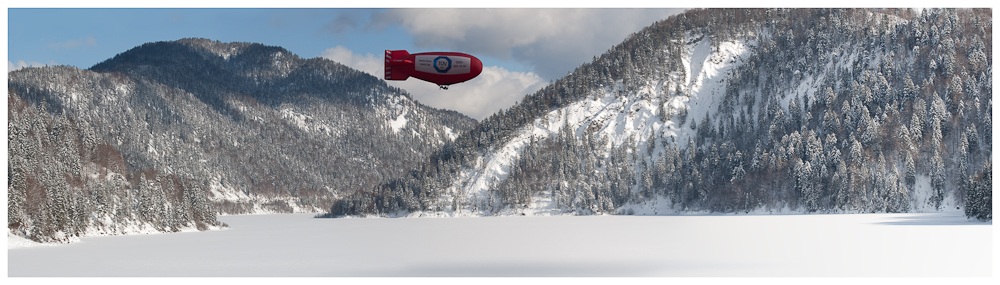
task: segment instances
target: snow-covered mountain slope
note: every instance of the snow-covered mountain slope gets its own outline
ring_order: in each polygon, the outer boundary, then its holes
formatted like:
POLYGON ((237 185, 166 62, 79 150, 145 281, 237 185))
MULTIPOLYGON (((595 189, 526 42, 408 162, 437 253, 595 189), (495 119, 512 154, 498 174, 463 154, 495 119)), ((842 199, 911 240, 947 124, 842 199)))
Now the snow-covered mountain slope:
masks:
MULTIPOLYGON (((690 40, 683 53, 677 55, 684 64, 684 71, 657 82, 647 82, 636 91, 620 97, 615 95, 625 92, 620 84, 602 88, 586 98, 562 108, 551 111, 531 124, 516 131, 516 136, 497 150, 484 154, 478 163, 479 167, 463 169, 459 179, 449 188, 454 193, 464 193, 468 202, 477 203, 487 198, 492 182, 505 180, 513 164, 531 140, 558 136, 563 125, 568 125, 574 136, 588 135, 608 138, 607 144, 601 147, 607 152, 613 146, 620 146, 630 142, 643 145, 641 140, 651 135, 675 141, 685 142, 695 137, 695 131, 672 120, 663 121, 657 114, 658 106, 663 105, 673 112, 684 109, 690 118, 701 118, 707 114, 711 116, 721 101, 725 86, 723 75, 728 73, 746 51, 743 42, 737 41, 721 43, 719 50, 713 51, 705 36, 698 40, 690 40), (676 96, 664 101, 667 95, 659 93, 665 89, 657 86, 680 87, 688 91, 688 96, 676 96)), ((527 210, 534 212, 553 210, 536 207, 555 207, 554 203, 533 203, 527 210)))
POLYGON ((71 70, 65 67, 29 69, 12 73, 11 82, 15 93, 34 104, 45 101, 56 112, 66 112, 92 123, 100 136, 125 153, 126 161, 132 169, 159 168, 168 172, 191 174, 213 193, 213 198, 225 213, 310 211, 328 208, 330 199, 353 192, 354 188, 375 185, 384 177, 402 175, 417 161, 453 138, 453 131, 467 129, 475 121, 452 111, 437 110, 415 102, 404 92, 387 86, 376 78, 322 58, 302 59, 281 48, 247 43, 224 43, 203 39, 183 39, 179 41, 148 43, 120 54, 87 70, 71 70), (207 185, 216 180, 217 187, 207 185))
POLYGON ((431 108, 412 100, 406 92, 389 86, 375 77, 322 58, 302 59, 282 48, 246 43, 222 43, 205 39, 183 39, 179 41, 147 43, 85 70, 64 66, 22 69, 9 73, 9 170, 13 177, 8 198, 12 200, 10 228, 36 241, 90 233, 95 229, 128 234, 114 229, 148 222, 156 231, 170 231, 197 224, 199 228, 216 225, 215 214, 316 212, 328 209, 334 200, 407 173, 435 151, 475 124, 474 120, 456 112, 431 108))
POLYGON ((420 171, 357 196, 346 197, 335 204, 329 215, 478 215, 587 213, 770 212, 898 212, 964 208, 989 169, 991 96, 990 32, 988 10, 933 10, 918 15, 910 10, 828 9, 770 10, 746 9, 693 10, 654 24, 539 92, 526 96, 520 104, 491 116, 435 155, 420 171))

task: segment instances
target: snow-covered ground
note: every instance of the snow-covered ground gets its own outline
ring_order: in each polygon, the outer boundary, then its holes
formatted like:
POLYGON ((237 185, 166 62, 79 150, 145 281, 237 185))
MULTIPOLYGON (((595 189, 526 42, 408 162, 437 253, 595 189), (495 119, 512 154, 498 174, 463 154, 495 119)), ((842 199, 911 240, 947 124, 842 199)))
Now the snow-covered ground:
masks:
POLYGON ((46 246, 59 245, 54 243, 41 243, 30 240, 16 235, 8 231, 7 241, 9 249, 14 248, 25 247, 46 246))
POLYGON ((955 211, 949 212, 906 214, 632 216, 560 216, 536 217, 317 219, 310 214, 253 215, 219 217, 232 228, 219 231, 84 238, 73 244, 8 249, 8 276, 466 276, 903 276, 990 276, 992 268, 992 223, 971 222, 955 211))

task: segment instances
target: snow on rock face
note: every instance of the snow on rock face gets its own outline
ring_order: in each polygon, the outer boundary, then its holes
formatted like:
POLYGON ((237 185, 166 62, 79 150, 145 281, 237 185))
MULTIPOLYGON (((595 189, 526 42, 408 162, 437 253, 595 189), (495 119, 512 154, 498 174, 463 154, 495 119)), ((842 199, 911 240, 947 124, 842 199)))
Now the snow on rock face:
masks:
MULTIPOLYGON (((340 134, 340 128, 334 128, 337 124, 318 119, 303 113, 296 112, 291 108, 281 109, 281 117, 287 120, 304 131, 307 132, 316 132, 330 136, 336 136, 340 134)), ((255 116, 254 118, 262 123, 265 123, 263 119, 255 116)))
MULTIPOLYGON (((254 206, 248 212, 240 214, 263 214, 280 213, 277 211, 263 208, 261 205, 279 201, 283 202, 289 206, 293 213, 309 213, 322 212, 320 208, 299 205, 297 198, 291 197, 270 197, 260 196, 250 192, 241 191, 223 182, 221 176, 217 176, 211 180, 209 190, 210 194, 209 199, 215 203, 229 202, 238 203, 249 203, 254 206)), ((225 215, 225 213, 220 213, 220 215, 225 215)))
MULTIPOLYGON (((715 112, 724 95, 726 84, 724 80, 730 70, 741 62, 740 57, 747 54, 747 44, 741 41, 722 42, 717 50, 713 50, 706 36, 696 42, 689 37, 690 43, 682 56, 686 76, 681 83, 670 78, 657 82, 650 81, 632 93, 621 96, 616 95, 624 90, 620 83, 613 86, 606 87, 599 93, 551 112, 518 131, 516 136, 500 148, 485 154, 475 169, 465 169, 449 190, 451 195, 462 195, 469 201, 483 200, 487 198, 490 183, 505 180, 509 174, 511 165, 515 162, 532 138, 540 139, 558 135, 563 125, 569 125, 575 136, 579 137, 590 131, 597 138, 604 137, 608 139, 607 149, 628 143, 631 138, 633 143, 643 146, 649 134, 673 138, 682 149, 687 146, 686 141, 695 137, 695 131, 688 126, 691 121, 700 120, 708 113, 715 112), (662 122, 656 112, 660 104, 666 104, 675 110, 688 109, 687 122, 682 126, 670 118, 662 122), (661 102, 661 86, 681 85, 690 92, 688 96, 673 96, 666 102, 661 102)), ((527 212, 536 213, 554 211, 554 203, 546 203, 544 195, 533 198, 527 212)))
POLYGON ((210 188, 211 198, 214 200, 227 200, 232 201, 248 199, 251 198, 245 194, 241 191, 239 191, 222 183, 221 176, 217 176, 211 180, 210 188))
POLYGON ((306 131, 310 130, 306 120, 311 120, 311 117, 307 115, 297 113, 290 109, 285 109, 281 111, 282 117, 290 121, 295 123, 295 125, 306 131))
POLYGON ((404 96, 392 96, 386 99, 385 105, 376 108, 376 111, 379 116, 386 119, 387 126, 396 134, 398 134, 400 130, 406 126, 408 122, 407 115, 416 115, 411 105, 415 103, 404 96))
POLYGON ((451 141, 453 141, 457 138, 457 134, 450 128, 446 126, 443 126, 445 136, 451 141))
POLYGON ((739 58, 747 54, 747 44, 740 41, 733 41, 720 43, 718 50, 713 52, 708 38, 704 37, 701 41, 688 45, 687 54, 682 60, 688 80, 684 83, 689 92, 689 96, 678 96, 671 98, 668 104, 676 110, 688 109, 687 119, 684 126, 674 124, 663 131, 669 136, 674 136, 681 147, 686 147, 686 141, 695 137, 695 131, 688 128, 692 121, 701 120, 707 114, 713 116, 725 93, 726 82, 724 80, 730 70, 743 61, 739 58))
POLYGON ((398 133, 400 129, 401 129, 406 125, 407 121, 404 114, 400 114, 397 118, 388 122, 394 133, 398 133))

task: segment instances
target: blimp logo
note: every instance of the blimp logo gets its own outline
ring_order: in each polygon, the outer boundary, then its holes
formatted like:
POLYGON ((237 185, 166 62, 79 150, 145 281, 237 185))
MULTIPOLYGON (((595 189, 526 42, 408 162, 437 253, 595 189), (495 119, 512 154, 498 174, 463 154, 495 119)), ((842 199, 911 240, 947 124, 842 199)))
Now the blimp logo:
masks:
POLYGON ((451 59, 445 56, 440 56, 435 59, 435 70, 440 73, 447 73, 451 68, 451 59))

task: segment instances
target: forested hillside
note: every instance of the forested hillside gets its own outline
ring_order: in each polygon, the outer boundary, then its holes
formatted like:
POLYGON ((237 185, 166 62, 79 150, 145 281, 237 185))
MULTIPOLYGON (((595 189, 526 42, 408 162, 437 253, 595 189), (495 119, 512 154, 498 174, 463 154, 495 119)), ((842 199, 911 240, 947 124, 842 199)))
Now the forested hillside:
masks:
POLYGON ((303 59, 281 48, 248 43, 222 43, 201 38, 143 44, 86 70, 63 66, 23 69, 8 73, 8 174, 9 226, 15 233, 41 241, 99 233, 122 233, 146 230, 169 231, 186 226, 216 226, 215 213, 312 212, 330 208, 334 199, 382 184, 387 178, 402 176, 438 148, 475 124, 474 120, 456 112, 431 108, 413 101, 404 91, 388 86, 378 78, 322 58, 303 59))
POLYGON ((133 171, 128 168, 121 152, 100 138, 90 124, 82 124, 70 117, 47 113, 45 104, 32 106, 19 97, 9 97, 8 147, 8 226, 15 234, 44 242, 66 242, 79 235, 122 234, 156 231, 178 231, 188 229, 204 230, 222 225, 216 219, 216 210, 206 196, 203 185, 199 185, 189 176, 180 176, 151 169, 133 171))
POLYGON ((811 212, 834 213, 930 211, 963 207, 971 218, 991 219, 990 198, 992 86, 992 22, 990 9, 709 9, 688 11, 653 24, 536 93, 525 96, 519 104, 486 119, 435 154, 416 172, 337 201, 326 216, 431 214, 436 215, 475 215, 593 213, 644 214, 691 212, 811 212))

